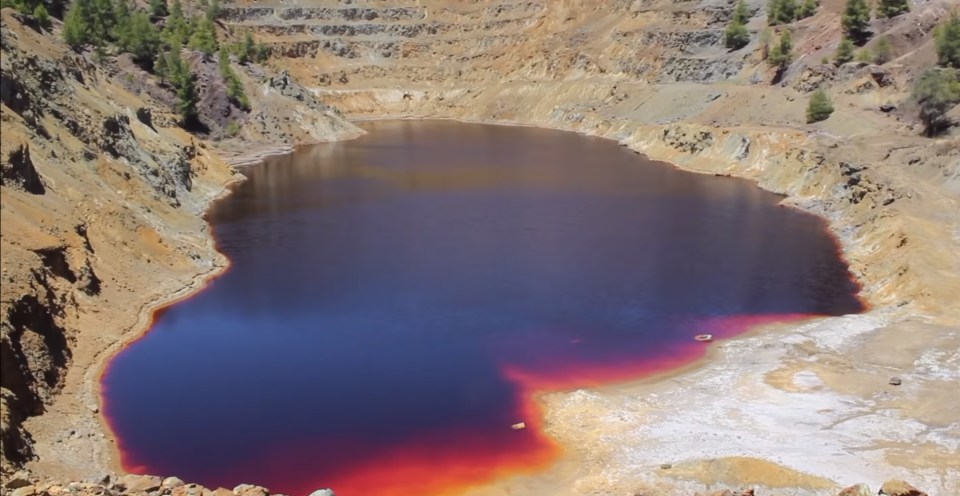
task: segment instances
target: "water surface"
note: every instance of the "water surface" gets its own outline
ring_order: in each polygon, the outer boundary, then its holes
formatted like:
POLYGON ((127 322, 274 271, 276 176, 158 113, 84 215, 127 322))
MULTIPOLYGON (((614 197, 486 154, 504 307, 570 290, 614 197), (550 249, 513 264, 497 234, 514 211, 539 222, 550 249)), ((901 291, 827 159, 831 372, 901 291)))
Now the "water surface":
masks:
POLYGON ((294 496, 332 485, 340 496, 449 493, 502 476, 545 468, 562 449, 542 433, 534 390, 575 387, 631 378, 691 362, 706 349, 691 338, 699 332, 730 336, 755 323, 861 311, 854 284, 822 219, 776 205, 781 198, 740 180, 692 174, 646 160, 608 141, 563 132, 430 121, 370 123, 370 134, 357 140, 311 147, 246 170, 249 179, 208 214, 220 247, 234 265, 196 296, 157 313, 151 332, 115 357, 103 377, 105 412, 119 440, 127 470, 176 476, 213 487, 253 482, 294 496), (509 429, 517 421, 527 421, 527 430, 509 429))

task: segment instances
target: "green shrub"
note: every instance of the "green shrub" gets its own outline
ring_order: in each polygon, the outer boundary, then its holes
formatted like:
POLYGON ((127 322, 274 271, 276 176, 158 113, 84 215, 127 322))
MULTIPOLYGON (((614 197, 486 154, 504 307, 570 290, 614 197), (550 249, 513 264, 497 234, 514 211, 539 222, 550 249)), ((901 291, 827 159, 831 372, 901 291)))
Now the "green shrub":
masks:
POLYGON ((893 58, 893 50, 892 45, 888 36, 883 36, 878 39, 872 50, 872 62, 879 65, 885 64, 893 58))
POLYGON ((819 4, 818 0, 806 0, 801 5, 797 11, 797 19, 802 19, 813 16, 815 14, 819 4))
POLYGON ((259 63, 265 62, 270 58, 271 50, 267 44, 261 42, 257 44, 256 51, 256 55, 255 60, 259 63))
POLYGON ((806 119, 808 124, 825 120, 833 113, 834 109, 832 102, 826 92, 822 89, 817 89, 810 98, 806 112, 806 119))
POLYGON ((835 65, 840 66, 853 60, 854 56, 854 43, 848 38, 844 37, 839 44, 835 57, 835 65))
POLYGON ((240 130, 240 124, 236 121, 231 121, 224 130, 225 135, 228 137, 234 137, 238 134, 240 130))

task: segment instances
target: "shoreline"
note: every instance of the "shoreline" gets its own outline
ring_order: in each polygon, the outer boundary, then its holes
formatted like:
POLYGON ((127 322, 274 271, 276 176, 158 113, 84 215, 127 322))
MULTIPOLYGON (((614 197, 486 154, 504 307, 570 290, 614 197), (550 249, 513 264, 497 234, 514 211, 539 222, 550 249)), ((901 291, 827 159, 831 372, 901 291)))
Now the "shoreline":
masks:
MULTIPOLYGON (((109 470, 124 473, 118 444, 103 413, 100 378, 111 358, 128 345, 149 332, 152 316, 157 310, 192 296, 205 287, 206 283, 229 269, 229 262, 216 248, 215 240, 211 231, 209 238, 213 253, 215 266, 206 272, 196 275, 189 284, 169 295, 145 303, 141 308, 137 323, 121 335, 125 337, 101 351, 96 358, 97 366, 93 379, 89 371, 85 374, 88 396, 92 393, 99 411, 95 414, 101 430, 107 436, 102 444, 109 445, 101 464, 109 470)), ((655 158, 620 139, 599 134, 582 132, 574 129, 514 122, 455 119, 442 119, 430 116, 409 116, 402 119, 391 117, 375 119, 351 119, 352 123, 397 120, 450 120, 472 124, 532 127, 570 132, 611 140, 652 161, 659 162, 684 171, 703 174, 720 175, 751 181, 754 186, 783 196, 782 206, 801 210, 824 220, 826 230, 837 242, 840 257, 849 265, 851 245, 855 243, 849 230, 842 229, 831 216, 843 213, 814 208, 802 198, 764 187, 758 177, 727 172, 723 174, 687 166, 677 162, 655 158)), ((718 358, 726 347, 748 342, 761 334, 795 334, 805 327, 834 317, 815 317, 795 323, 781 324, 764 324, 751 327, 742 333, 710 343, 704 356, 687 365, 650 376, 624 380, 590 389, 602 394, 606 391, 626 388, 631 389, 658 386, 677 378, 691 376, 717 365, 718 358)), ((282 155, 294 151, 298 146, 268 146, 246 153, 223 158, 236 168, 257 165, 270 156, 282 155)), ((862 292, 857 295, 865 307, 862 316, 886 313, 891 309, 876 305, 863 293, 864 283, 850 268, 853 279, 862 292)), ((536 391, 531 399, 543 407, 543 424, 549 428, 551 413, 544 398, 573 393, 578 390, 561 391, 536 391)), ((231 182, 223 187, 219 194, 210 198, 204 209, 204 213, 216 201, 229 194, 231 182)), ((506 481, 491 481, 491 487, 509 483, 509 476, 506 481)), ((565 451, 555 465, 571 455, 565 451)), ((548 429, 543 433, 561 442, 548 429)))
MULTIPOLYGON (((97 419, 101 429, 106 434, 105 443, 109 445, 103 465, 112 471, 125 474, 120 446, 111 429, 104 413, 106 402, 102 394, 101 380, 112 358, 128 346, 145 336, 151 330, 154 312, 189 298, 203 290, 209 282, 229 270, 231 262, 218 249, 211 228, 209 240, 214 255, 214 267, 196 276, 185 286, 169 295, 159 297, 144 304, 139 311, 137 322, 123 334, 123 338, 97 354, 95 377, 91 379, 89 370, 85 377, 91 394, 96 395, 97 419)), ((641 376, 585 387, 590 390, 601 391, 619 388, 633 388, 660 384, 671 379, 705 370, 716 360, 724 344, 746 340, 772 330, 789 332, 808 323, 832 318, 828 316, 813 316, 794 322, 777 322, 752 325, 736 335, 706 344, 704 355, 687 364, 641 376)), ((285 145, 254 147, 248 152, 222 158, 237 169, 259 165, 267 158, 291 153, 301 146, 311 146, 315 142, 294 146, 285 145)), ((620 146, 625 146, 621 141, 602 135, 582 133, 577 130, 503 121, 487 122, 480 120, 444 119, 424 116, 418 117, 375 119, 357 119, 352 122, 372 122, 396 120, 447 120, 480 125, 496 125, 510 127, 529 127, 581 134, 615 142, 620 146)), ((536 423, 547 426, 550 412, 546 410, 545 398, 560 394, 567 394, 583 389, 575 387, 556 390, 532 390, 528 399, 540 409, 541 417, 536 423)), ((797 205, 783 205, 796 208, 821 219, 828 234, 837 241, 838 255, 847 263, 844 244, 833 228, 830 220, 797 205)), ((672 162, 651 158, 643 152, 627 147, 631 151, 649 160, 687 172, 716 175, 708 171, 692 170, 672 162)), ((223 186, 220 192, 209 199, 203 209, 204 213, 217 201, 230 195, 232 186, 243 180, 239 178, 223 186)), ((766 190, 755 179, 728 175, 736 179, 749 181, 756 187, 766 190)), ((868 301, 858 294, 858 298, 865 305, 864 314, 873 309, 868 301)), ((568 450, 562 449, 556 464, 568 456, 568 450)), ((558 442, 545 427, 540 433, 558 442)), ((854 276, 853 281, 861 288, 863 283, 854 276)), ((501 481, 493 480, 487 483, 496 487, 501 481)), ((789 196, 777 192, 787 201, 789 196)), ((561 448, 569 448, 564 443, 561 448)))
MULTIPOLYGON (((231 266, 231 261, 216 248, 216 241, 211 231, 207 241, 212 253, 212 267, 208 270, 195 275, 186 285, 170 294, 161 295, 144 303, 138 311, 136 322, 120 334, 121 338, 100 351, 93 359, 94 366, 88 369, 84 375, 86 400, 91 402, 96 407, 95 416, 98 424, 105 437, 103 441, 107 446, 100 464, 111 472, 126 473, 122 465, 119 443, 105 415, 106 400, 103 394, 102 377, 106 372, 112 358, 129 346, 146 336, 151 330, 155 313, 167 307, 194 296, 205 288, 214 279, 225 273, 231 266)), ((206 200, 202 215, 204 215, 214 203, 232 194, 232 187, 244 181, 242 176, 235 176, 206 200)))

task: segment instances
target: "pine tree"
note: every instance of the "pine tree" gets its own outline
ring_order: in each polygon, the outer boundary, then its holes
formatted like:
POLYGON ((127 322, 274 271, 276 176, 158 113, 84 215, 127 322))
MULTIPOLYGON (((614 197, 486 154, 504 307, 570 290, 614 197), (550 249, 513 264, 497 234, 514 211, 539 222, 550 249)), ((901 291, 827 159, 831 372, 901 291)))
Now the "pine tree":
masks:
POLYGON ((725 45, 728 49, 735 50, 742 48, 748 44, 750 40, 749 32, 745 26, 749 18, 749 14, 744 0, 740 0, 735 9, 730 23, 725 30, 725 45))
POLYGON ((163 33, 163 37, 170 46, 181 45, 189 40, 192 33, 191 28, 184 15, 180 0, 174 0, 169 13, 166 19, 163 33))
POLYGON ((909 12, 910 10, 909 0, 879 0, 877 6, 877 15, 883 17, 890 18, 909 12))
POLYGON ((806 119, 808 124, 825 120, 833 113, 834 108, 830 99, 826 92, 822 89, 817 89, 810 98, 806 112, 806 119))
POLYGON ((797 10, 797 19, 803 19, 814 15, 819 5, 818 0, 805 0, 797 10))
POLYGON ((839 45, 835 57, 835 65, 840 66, 853 60, 855 47, 852 41, 849 38, 843 37, 839 45))
POLYGON ((91 40, 95 45, 100 46, 107 42, 111 39, 113 28, 116 22, 115 11, 115 6, 112 0, 92 0, 92 7, 88 14, 86 21, 90 26, 91 40))
POLYGON ((111 37, 115 40, 119 39, 121 32, 129 30, 132 13, 131 7, 127 0, 115 0, 116 3, 112 7, 114 22, 111 31, 111 37))
POLYGON ((768 25, 789 24, 796 18, 797 8, 796 0, 769 0, 768 5, 768 25))
POLYGON ((734 10, 732 18, 733 22, 741 24, 746 24, 750 18, 750 14, 747 6, 744 0, 739 0, 734 10))
POLYGON ((741 24, 731 23, 725 30, 725 46, 731 50, 738 50, 749 44, 750 39, 750 35, 745 25, 741 24))
POLYGON ((936 51, 938 55, 938 63, 943 66, 956 68, 960 69, 960 16, 955 14, 942 25, 938 29, 936 35, 936 51))
POLYGON ((958 79, 956 70, 932 68, 926 71, 917 82, 913 91, 913 97, 919 103, 920 109, 919 118, 925 123, 927 136, 934 136, 946 128, 949 124, 946 114, 955 104, 960 103, 960 83, 958 79))
POLYGON ((207 7, 205 14, 207 20, 214 22, 219 17, 221 8, 218 0, 212 0, 207 7))
POLYGON ((178 101, 178 109, 181 116, 181 124, 188 128, 194 127, 198 122, 198 112, 196 106, 198 102, 194 79, 194 75, 189 70, 181 76, 181 83, 178 87, 177 91, 178 101))
POLYGON ((269 46, 262 42, 257 44, 256 49, 256 54, 255 59, 258 63, 262 63, 266 62, 269 58, 271 53, 269 46))
POLYGON ((45 28, 49 27, 50 23, 50 17, 48 12, 46 8, 42 3, 38 3, 33 10, 33 17, 38 23, 41 27, 45 28))
POLYGON ((65 42, 74 49, 78 49, 82 46, 90 42, 90 27, 87 23, 87 13, 91 9, 90 0, 75 0, 64 17, 63 34, 65 42))
POLYGON ((153 66, 154 73, 161 78, 161 80, 168 78, 167 55, 163 50, 162 43, 158 48, 154 61, 153 66))
POLYGON ((792 39, 789 30, 784 29, 776 46, 771 51, 768 59, 768 63, 773 66, 778 67, 781 71, 787 67, 792 60, 793 55, 792 52, 792 39))
POLYGON ((151 16, 153 20, 165 17, 169 14, 166 1, 164 0, 150 0, 149 4, 151 16))
POLYGON ((164 71, 169 79, 176 89, 178 100, 178 111, 181 116, 181 125, 188 128, 195 126, 198 122, 198 113, 196 107, 198 100, 193 73, 188 65, 181 57, 181 46, 174 45, 167 56, 164 65, 164 71))
POLYGON ((183 60, 181 54, 183 48, 179 45, 173 45, 170 50, 165 56, 164 66, 166 75, 170 81, 175 87, 179 87, 182 83, 185 73, 189 71, 186 64, 183 60))
POLYGON ((254 58, 256 47, 251 33, 247 31, 244 36, 244 38, 238 47, 237 51, 238 59, 241 64, 247 64, 254 58))
POLYGON ((869 23, 870 23, 870 7, 865 0, 847 0, 846 6, 842 15, 841 22, 843 30, 846 36, 857 45, 861 45, 867 41, 871 35, 869 23))
POLYGON ((246 111, 250 111, 250 103, 245 91, 241 80, 231 66, 228 52, 225 48, 221 48, 219 54, 219 62, 220 72, 226 84, 226 91, 228 96, 237 106, 246 111))
POLYGON ((120 50, 131 54, 136 62, 149 67, 153 65, 153 59, 161 44, 159 33, 150 20, 149 15, 143 12, 138 12, 131 15, 125 23, 119 24, 115 31, 117 35, 117 45, 120 50))
POLYGON ((764 60, 768 60, 772 48, 771 46, 773 35, 771 28, 764 28, 761 32, 759 37, 759 41, 761 48, 761 58, 764 60))
POLYGON ((202 51, 205 55, 211 55, 217 51, 218 47, 214 23, 208 19, 203 19, 198 24, 189 40, 188 47, 202 51))

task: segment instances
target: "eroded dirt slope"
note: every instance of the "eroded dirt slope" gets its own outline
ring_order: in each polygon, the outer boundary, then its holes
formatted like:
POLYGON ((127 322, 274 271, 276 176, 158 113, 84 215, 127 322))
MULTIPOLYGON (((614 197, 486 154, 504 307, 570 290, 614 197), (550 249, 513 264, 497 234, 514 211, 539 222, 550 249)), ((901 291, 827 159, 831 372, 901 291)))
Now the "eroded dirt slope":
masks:
MULTIPOLYGON (((145 325, 151 308, 194 287, 226 264, 215 250, 202 214, 209 202, 240 177, 208 142, 181 129, 172 108, 172 92, 122 57, 109 61, 96 60, 92 53, 75 53, 60 41, 59 24, 50 32, 31 28, 11 9, 2 10, 2 105, 0 245, 2 252, 2 299, 0 303, 0 358, 2 362, 2 441, 4 470, 33 461, 37 469, 79 478, 104 465, 111 449, 98 418, 98 372, 104 358, 145 325)), ((257 78, 256 68, 247 68, 245 82, 261 94, 243 129, 246 149, 259 143, 275 145, 356 136, 360 131, 281 73, 257 78)), ((203 99, 216 101, 215 80, 200 78, 203 99)), ((189 53, 196 72, 211 64, 189 53)), ((236 110, 210 104, 212 114, 236 110)))

